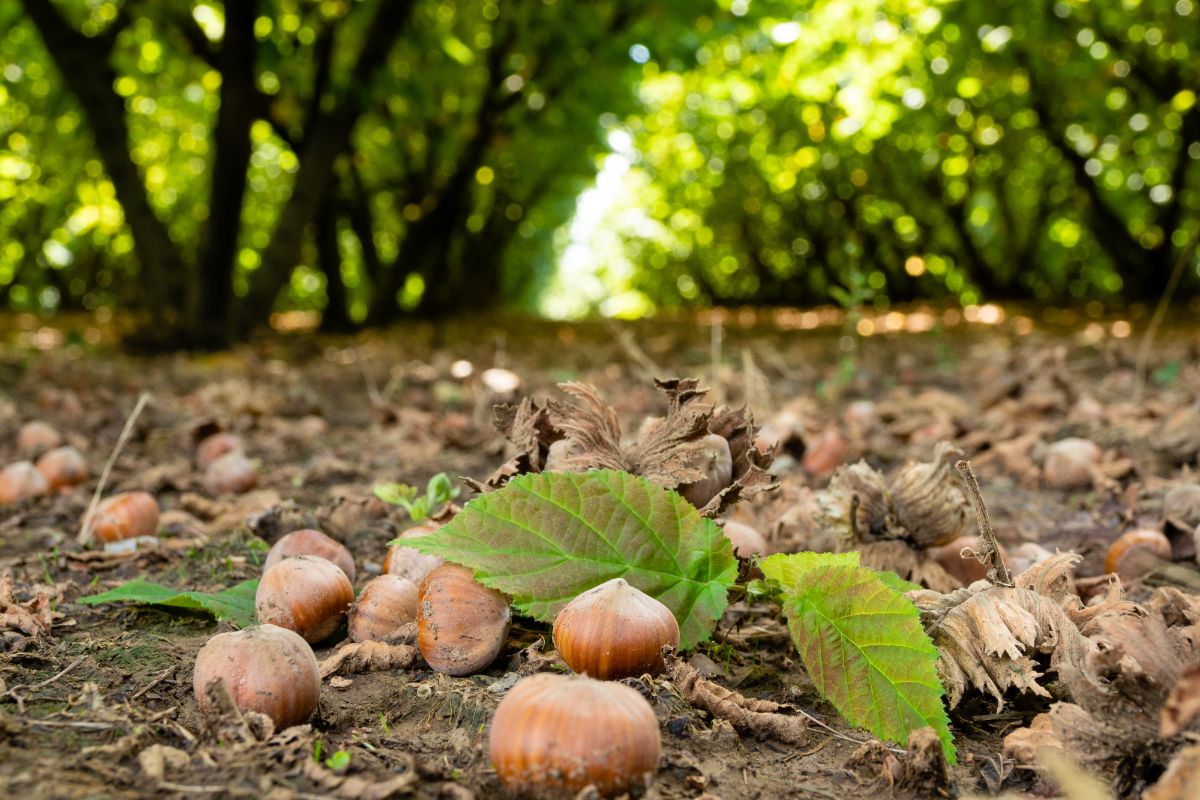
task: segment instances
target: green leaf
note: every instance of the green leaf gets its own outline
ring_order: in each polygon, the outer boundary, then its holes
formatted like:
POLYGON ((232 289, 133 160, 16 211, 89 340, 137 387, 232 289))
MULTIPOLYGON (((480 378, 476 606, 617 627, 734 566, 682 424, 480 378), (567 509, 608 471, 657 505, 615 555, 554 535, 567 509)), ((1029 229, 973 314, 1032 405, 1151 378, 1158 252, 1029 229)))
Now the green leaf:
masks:
POLYGON ((890 571, 882 570, 877 570, 873 572, 885 585, 897 592, 903 594, 911 591, 924 589, 921 585, 905 580, 895 573, 890 571))
POLYGON ((338 750, 325 760, 325 766, 332 770, 337 771, 346 769, 349 765, 351 760, 351 756, 349 752, 344 750, 338 750))
POLYGON ((388 483, 373 485, 373 492, 377 498, 386 503, 393 505, 399 505, 407 507, 416 496, 418 491, 416 487, 400 483, 388 483))
POLYGON ((258 585, 258 580, 248 580, 214 594, 195 591, 181 591, 147 581, 136 579, 106 592, 96 595, 80 598, 78 602, 91 605, 123 601, 145 604, 206 611, 219 620, 227 620, 243 628, 255 624, 255 596, 258 585))
POLYGON ((803 554, 770 556, 759 565, 767 579, 777 584, 783 592, 783 608, 793 640, 808 672, 818 690, 851 723, 862 726, 883 739, 904 743, 910 731, 931 725, 938 734, 949 762, 955 764, 955 752, 942 700, 943 690, 936 673, 937 650, 920 625, 918 610, 907 598, 886 584, 874 570, 847 564, 842 554, 803 554))
POLYGON ((679 495, 625 472, 605 470, 582 473, 542 473, 517 476, 501 489, 475 498, 450 522, 429 536, 403 540, 405 545, 470 567, 482 583, 511 595, 518 610, 543 621, 551 621, 562 606, 582 592, 617 576, 669 606, 680 624, 682 650, 707 639, 725 607, 728 588, 736 581, 737 565, 730 542, 714 522, 705 518, 679 495))
POLYGON ((474 62, 475 55, 474 51, 463 42, 452 34, 445 34, 442 39, 443 50, 453 59, 461 65, 467 66, 474 62))

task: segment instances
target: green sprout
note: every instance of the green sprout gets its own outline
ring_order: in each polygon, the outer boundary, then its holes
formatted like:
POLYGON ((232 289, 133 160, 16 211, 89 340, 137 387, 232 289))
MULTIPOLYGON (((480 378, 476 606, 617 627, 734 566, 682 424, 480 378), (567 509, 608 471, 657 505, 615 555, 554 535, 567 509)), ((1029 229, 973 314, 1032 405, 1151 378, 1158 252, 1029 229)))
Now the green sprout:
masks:
POLYGON ((438 473, 429 480, 424 495, 420 495, 417 487, 399 483, 376 484, 373 488, 375 496, 386 503, 403 507, 414 522, 420 523, 441 507, 450 502, 460 494, 460 488, 454 485, 447 473, 438 473))

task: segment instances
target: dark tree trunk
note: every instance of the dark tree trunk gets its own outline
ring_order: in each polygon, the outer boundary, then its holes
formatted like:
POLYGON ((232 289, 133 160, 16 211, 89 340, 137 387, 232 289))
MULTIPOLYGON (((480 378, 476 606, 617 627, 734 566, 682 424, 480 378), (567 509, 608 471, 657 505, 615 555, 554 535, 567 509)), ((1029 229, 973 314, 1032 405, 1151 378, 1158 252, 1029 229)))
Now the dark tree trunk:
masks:
POLYGON ((124 102, 114 89, 115 73, 110 63, 111 37, 90 38, 79 33, 61 15, 52 0, 23 0, 27 14, 39 31, 67 86, 80 102, 92 131, 96 147, 114 187, 116 196, 132 232, 141 270, 142 303, 155 321, 155 329, 163 332, 174 314, 180 311, 185 264, 165 225, 152 208, 144 181, 132 158, 124 102))
POLYGON ((326 294, 327 302, 322 315, 321 329, 330 332, 346 332, 354 327, 349 315, 346 289, 341 272, 342 261, 338 237, 338 220, 337 211, 332 192, 327 192, 326 198, 315 222, 315 236, 319 267, 326 278, 326 294))
POLYGON ((269 315, 279 291, 286 283, 298 259, 304 231, 317 212, 332 181, 334 163, 348 143, 352 130, 363 110, 370 82, 383 63, 411 14, 414 0, 383 0, 368 28, 363 47, 353 70, 350 85, 337 99, 332 109, 309 122, 300 156, 300 164, 292 193, 282 211, 270 244, 264 251, 260 268, 256 271, 250 291, 238 308, 237 323, 246 328, 269 315))
POLYGON ((257 16, 258 0, 241 0, 226 5, 224 38, 215 62, 222 76, 220 105, 213 137, 215 151, 208 219, 205 226, 195 283, 188 297, 187 332, 190 343, 207 346, 226 346, 232 336, 230 315, 233 298, 232 280, 241 224, 242 209, 252 148, 250 129, 257 116, 255 104, 258 93, 255 81, 256 43, 253 25, 257 16))

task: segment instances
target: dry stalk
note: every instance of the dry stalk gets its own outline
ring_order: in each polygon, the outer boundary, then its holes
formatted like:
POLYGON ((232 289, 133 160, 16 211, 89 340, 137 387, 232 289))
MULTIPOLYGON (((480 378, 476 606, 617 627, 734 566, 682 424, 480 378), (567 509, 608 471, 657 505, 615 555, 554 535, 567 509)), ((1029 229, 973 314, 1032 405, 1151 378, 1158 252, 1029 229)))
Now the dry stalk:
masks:
POLYGON ((982 544, 976 557, 982 560, 986 556, 993 567, 988 576, 996 584, 1008 587, 1013 586, 1012 578, 1000 552, 998 542, 990 521, 986 506, 983 500, 978 481, 969 461, 961 460, 956 462, 955 466, 962 475, 970 493, 977 519, 980 540, 982 544))
POLYGON ((133 432, 133 427, 138 417, 151 397, 150 393, 144 392, 139 396, 136 404, 126 421, 123 429, 104 467, 84 517, 82 526, 76 540, 79 544, 85 546, 91 542, 93 530, 94 515, 113 466, 121 451, 133 432))

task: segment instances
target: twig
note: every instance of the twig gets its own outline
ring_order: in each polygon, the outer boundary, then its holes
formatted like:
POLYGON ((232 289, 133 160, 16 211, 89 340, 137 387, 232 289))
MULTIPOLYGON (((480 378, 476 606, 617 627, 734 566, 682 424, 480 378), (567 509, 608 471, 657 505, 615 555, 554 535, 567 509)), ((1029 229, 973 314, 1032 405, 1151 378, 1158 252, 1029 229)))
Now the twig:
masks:
POLYGON ((967 484, 975 509, 980 538, 983 542, 981 553, 990 557, 992 568, 988 575, 994 583, 1009 587, 1013 585, 1011 576, 1000 552, 999 547, 976 476, 969 461, 959 460, 955 465, 967 484))
POLYGON ((638 344, 635 338, 629 331, 610 319, 605 318, 604 322, 606 326, 616 337, 619 344, 627 357, 636 363, 649 378, 658 378, 665 374, 661 368, 652 360, 638 344))
POLYGON ((1135 403, 1140 403, 1144 390, 1147 365, 1151 348, 1158 330, 1164 320, 1172 298, 1186 270, 1187 265, 1196 249, 1200 244, 1200 225, 1197 226, 1190 239, 1180 253, 1167 284, 1140 342, 1136 354, 1133 399, 1135 403))
POLYGON ((356 346, 355 349, 356 360, 364 377, 369 399, 373 407, 378 408, 384 405, 384 399, 380 392, 372 375, 368 370, 362 354, 361 348, 356 346))
POLYGON ((176 667, 173 665, 165 670, 144 687, 128 698, 128 703, 137 700, 162 682, 167 676, 175 671, 176 667))
POLYGON ((864 541, 859 529, 858 520, 858 513, 861 503, 861 499, 858 493, 856 492, 851 495, 849 510, 849 527, 853 541, 859 543, 864 541))
POLYGON ((720 365, 722 358, 722 344, 724 337, 724 329, 719 319, 715 319, 710 330, 710 358, 711 382, 714 402, 719 403, 724 399, 724 390, 720 378, 720 365))
POLYGON ((139 397, 136 404, 126 421, 123 429, 104 467, 84 518, 82 527, 77 537, 77 542, 81 545, 90 544, 92 536, 93 518, 111 471, 119 454, 132 434, 134 425, 138 417, 152 396, 147 392, 143 392, 139 397))

